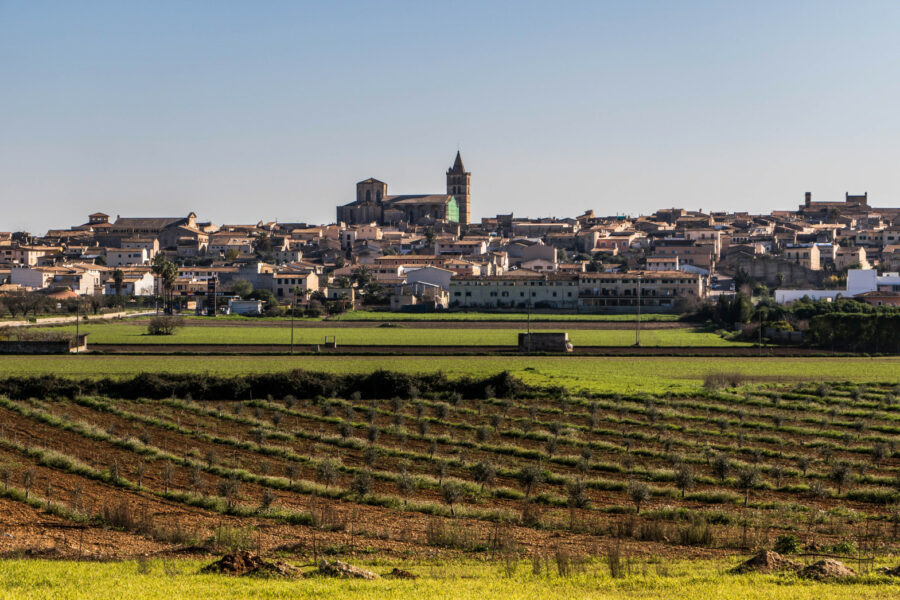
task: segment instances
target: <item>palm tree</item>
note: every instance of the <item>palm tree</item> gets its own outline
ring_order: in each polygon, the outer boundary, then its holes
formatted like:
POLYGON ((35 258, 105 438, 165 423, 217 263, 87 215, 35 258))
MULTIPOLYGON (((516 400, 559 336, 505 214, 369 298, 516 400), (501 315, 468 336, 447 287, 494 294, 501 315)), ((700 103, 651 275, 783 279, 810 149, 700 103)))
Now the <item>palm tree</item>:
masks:
POLYGON ((124 278, 124 273, 121 269, 117 268, 113 273, 113 278, 115 290, 115 293, 117 300, 121 300, 121 294, 124 278))

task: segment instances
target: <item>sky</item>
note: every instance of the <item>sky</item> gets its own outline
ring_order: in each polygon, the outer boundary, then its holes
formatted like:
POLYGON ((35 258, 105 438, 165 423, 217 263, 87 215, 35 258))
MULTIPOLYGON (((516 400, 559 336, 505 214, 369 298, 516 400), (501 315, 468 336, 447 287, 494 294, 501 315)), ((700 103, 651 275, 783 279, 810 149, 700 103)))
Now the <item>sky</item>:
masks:
POLYGON ((95 211, 124 216, 185 216, 189 211, 218 224, 270 221, 333 223, 336 205, 353 201, 356 182, 372 176, 388 183, 388 194, 445 192, 445 176, 458 148, 472 177, 472 219, 504 213, 533 217, 648 213, 664 207, 755 212, 797 208, 808 190, 815 200, 841 200, 844 193, 868 193, 872 206, 900 206, 900 1, 620 1, 287 2, 171 1, 135 2, 0 0, 0 231, 26 230, 35 233, 82 223, 95 211))

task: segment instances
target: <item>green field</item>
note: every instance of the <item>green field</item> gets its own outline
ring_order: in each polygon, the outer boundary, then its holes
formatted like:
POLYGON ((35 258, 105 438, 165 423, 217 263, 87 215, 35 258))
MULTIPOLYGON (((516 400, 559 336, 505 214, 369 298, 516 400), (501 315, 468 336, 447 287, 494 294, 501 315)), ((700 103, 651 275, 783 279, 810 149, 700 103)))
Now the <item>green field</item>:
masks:
MULTIPOLYGON (((400 327, 360 327, 310 328, 294 327, 294 343, 309 345, 323 343, 326 336, 334 336, 339 345, 427 345, 432 346, 517 345, 517 329, 406 328, 400 327)), ((198 327, 185 326, 170 336, 152 336, 147 334, 145 326, 116 323, 106 324, 96 323, 80 326, 80 333, 89 333, 89 344, 290 344, 290 327, 210 326, 198 327)), ((659 329, 641 331, 641 341, 643 346, 712 346, 716 347, 747 346, 752 344, 727 341, 715 333, 694 329, 659 329)), ((578 330, 569 331, 569 338, 575 346, 627 346, 635 344, 635 332, 630 330, 578 330)), ((75 333, 75 326, 37 329, 39 331, 75 333)))
POLYGON ((592 357, 570 356, 548 357, 426 356, 135 356, 72 355, 68 356, 0 356, 0 372, 10 376, 22 376, 51 374, 78 377, 128 376, 144 372, 180 372, 236 375, 297 369, 337 373, 364 372, 382 369, 411 373, 442 371, 451 376, 485 377, 506 369, 527 383, 538 385, 565 385, 577 390, 604 392, 641 392, 656 393, 697 391, 703 384, 704 377, 711 373, 737 373, 756 381, 836 381, 900 383, 900 358, 829 358, 629 357, 592 357))
MULTIPOLYGON (((527 313, 497 313, 463 312, 415 313, 403 313, 359 310, 345 313, 330 319, 340 321, 390 321, 394 322, 413 321, 527 321, 529 317, 527 313)), ((632 314, 552 314, 540 313, 530 315, 530 321, 552 322, 569 321, 626 322, 636 321, 636 315, 632 314)), ((680 316, 675 314, 650 313, 641 315, 641 321, 648 322, 671 322, 678 321, 680 316)))
POLYGON ((737 560, 692 561, 651 558, 634 560, 634 573, 623 578, 611 579, 608 568, 598 558, 584 566, 583 570, 561 578, 553 565, 538 575, 533 574, 531 563, 519 563, 510 575, 502 564, 469 561, 446 563, 427 562, 384 564, 353 561, 378 573, 388 573, 395 564, 420 576, 413 581, 386 579, 372 581, 350 581, 315 577, 296 580, 233 577, 198 573, 204 564, 195 560, 152 560, 141 563, 133 561, 106 563, 60 561, 11 560, 0 562, 0 598, 92 600, 114 598, 168 599, 173 598, 333 598, 386 599, 424 598, 445 599, 493 598, 518 599, 624 598, 641 599, 657 598, 752 599, 867 599, 896 598, 900 590, 894 580, 882 575, 871 575, 855 580, 853 584, 815 583, 798 579, 792 575, 733 575, 726 572, 737 560))

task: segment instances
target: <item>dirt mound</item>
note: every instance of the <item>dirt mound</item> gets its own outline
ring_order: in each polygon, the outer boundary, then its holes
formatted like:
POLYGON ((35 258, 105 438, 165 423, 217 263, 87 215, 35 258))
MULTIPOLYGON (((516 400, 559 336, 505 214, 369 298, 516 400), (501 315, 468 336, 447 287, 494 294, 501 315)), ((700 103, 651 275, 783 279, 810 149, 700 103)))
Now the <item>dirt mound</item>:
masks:
POLYGON ((323 560, 319 562, 317 573, 315 574, 334 577, 363 579, 370 580, 380 578, 377 574, 348 564, 341 561, 328 562, 323 560))
POLYGON ((894 577, 900 577, 900 565, 892 568, 885 568, 878 570, 883 574, 894 577))
POLYGON ((799 564, 773 551, 763 551, 733 569, 732 572, 737 573, 746 573, 753 572, 766 573, 787 570, 795 570, 801 567, 799 564))
POLYGON ((266 561, 254 553, 243 551, 237 551, 224 556, 219 560, 205 567, 201 572, 208 573, 217 573, 238 576, 258 575, 269 576, 296 577, 301 573, 296 567, 282 562, 272 562, 266 561))
POLYGON ((394 568, 386 577, 397 579, 417 579, 418 576, 408 571, 397 568, 394 568))
POLYGON ((820 580, 852 577, 856 575, 855 571, 847 567, 837 560, 831 559, 824 559, 810 565, 802 569, 800 573, 801 577, 820 580))

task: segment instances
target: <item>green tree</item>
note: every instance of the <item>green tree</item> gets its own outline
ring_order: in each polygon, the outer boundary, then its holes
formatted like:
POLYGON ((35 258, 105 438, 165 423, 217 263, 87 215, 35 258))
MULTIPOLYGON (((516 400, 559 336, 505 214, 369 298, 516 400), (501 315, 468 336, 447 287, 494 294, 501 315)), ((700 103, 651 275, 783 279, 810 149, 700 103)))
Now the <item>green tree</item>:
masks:
POLYGON ((231 289, 232 293, 237 295, 243 298, 247 298, 253 291, 253 286, 249 281, 241 279, 237 279, 232 282, 231 289))
POLYGON ((124 273, 121 269, 117 268, 113 273, 113 278, 115 291, 115 295, 120 299, 124 278, 124 273))
POLYGON ((167 312, 171 310, 174 288, 178 275, 178 267, 173 262, 168 260, 164 255, 158 254, 154 259, 151 269, 157 278, 158 286, 158 290, 163 291, 163 301, 167 312))

